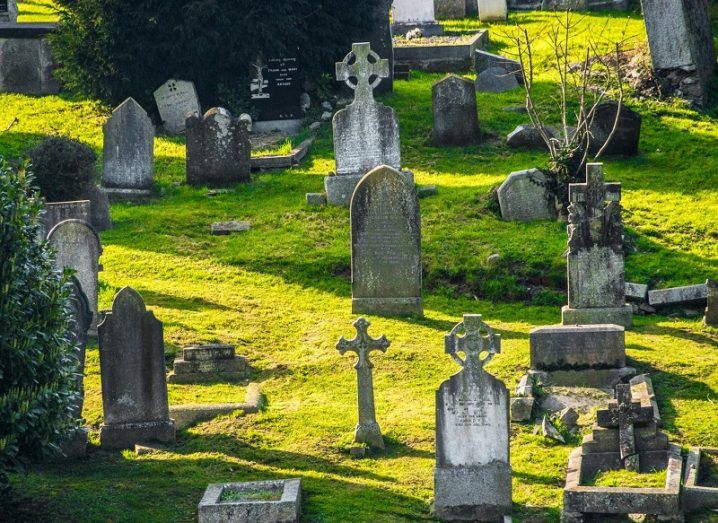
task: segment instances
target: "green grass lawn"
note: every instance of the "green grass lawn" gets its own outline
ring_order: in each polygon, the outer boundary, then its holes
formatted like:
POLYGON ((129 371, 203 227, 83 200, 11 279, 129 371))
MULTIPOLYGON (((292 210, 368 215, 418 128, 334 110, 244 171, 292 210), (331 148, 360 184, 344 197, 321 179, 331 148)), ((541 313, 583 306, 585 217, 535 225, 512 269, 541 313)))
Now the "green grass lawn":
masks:
MULTIPOLYGON (((442 76, 416 73, 409 82, 396 82, 396 93, 384 100, 397 110, 401 124, 403 161, 421 184, 437 184, 440 195, 421 201, 426 316, 422 319, 372 318, 371 334, 385 334, 393 342, 386 355, 374 355, 377 414, 388 444, 386 451, 367 459, 353 460, 344 451, 357 419, 353 358, 340 356, 333 346, 339 337, 352 335, 348 210, 339 208, 308 208, 303 194, 322 190, 324 176, 334 168, 330 127, 325 124, 306 162, 296 169, 257 175, 252 182, 210 199, 205 190, 176 184, 185 180, 183 139, 157 137, 155 165, 157 196, 149 205, 113 204, 114 228, 102 234, 101 307, 109 307, 114 293, 126 284, 136 288, 164 325, 168 360, 184 345, 207 341, 233 342, 248 357, 270 403, 263 413, 241 417, 229 416, 179 432, 176 444, 160 454, 107 453, 93 447, 85 460, 41 467, 12 477, 16 498, 30 505, 14 514, 13 519, 72 521, 196 521, 196 507, 208 483, 300 477, 305 491, 304 520, 315 523, 429 521, 434 459, 434 390, 458 368, 443 352, 443 336, 467 313, 479 313, 504 336, 503 351, 487 368, 513 388, 529 364, 528 332, 536 326, 558 323, 565 298, 565 223, 503 223, 490 208, 487 195, 511 172, 544 164, 541 151, 510 151, 503 138, 527 117, 503 108, 523 104, 522 92, 477 95, 482 130, 490 137, 481 145, 463 148, 431 147, 431 84, 442 76), (237 236, 209 236, 209 223, 231 219, 251 220, 253 229, 237 236), (502 262, 489 266, 486 257, 499 252, 502 262)), ((718 118, 671 103, 632 100, 630 104, 644 116, 640 156, 606 159, 607 180, 623 182, 625 216, 632 248, 627 259, 627 280, 666 286, 699 283, 718 274, 718 118)), ((700 317, 638 316, 635 329, 627 334, 629 363, 652 376, 670 440, 682 445, 718 446, 718 330, 701 327, 700 317)), ((0 129, 17 117, 19 122, 0 138, 0 153, 17 157, 44 136, 58 132, 82 140, 101 152, 103 123, 110 111, 96 102, 63 95, 38 98, 0 94, 0 129)), ((516 522, 558 521, 568 454, 579 438, 564 446, 532 434, 532 426, 513 425, 511 444, 516 522)), ((170 403, 244 401, 244 386, 170 386, 170 403)), ((102 417, 97 349, 88 351, 86 415, 95 444, 102 417)), ((583 24, 598 24, 645 39, 639 15, 590 13, 583 24)), ((534 33, 553 21, 549 13, 511 13, 510 22, 521 22, 534 33)), ((493 52, 510 52, 505 35, 511 24, 490 25, 493 52)), ((448 22, 451 31, 479 29, 478 21, 448 22)), ((553 93, 552 75, 538 76, 542 95, 553 93)), ((547 47, 538 45, 537 51, 545 62, 547 47)))

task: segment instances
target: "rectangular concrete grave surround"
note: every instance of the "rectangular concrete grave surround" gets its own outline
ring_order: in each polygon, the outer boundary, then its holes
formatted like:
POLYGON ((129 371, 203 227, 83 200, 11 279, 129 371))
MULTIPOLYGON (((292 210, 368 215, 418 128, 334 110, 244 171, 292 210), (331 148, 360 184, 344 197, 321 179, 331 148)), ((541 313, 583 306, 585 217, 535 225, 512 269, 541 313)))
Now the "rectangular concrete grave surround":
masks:
POLYGON ((107 312, 99 328, 100 365, 104 419, 100 433, 100 445, 109 449, 133 448, 135 444, 154 441, 165 443, 175 441, 175 424, 169 417, 169 411, 165 370, 165 359, 162 323, 155 318, 152 312, 147 311, 142 297, 132 288, 125 287, 115 296, 111 312, 107 312))
POLYGON ((435 83, 432 88, 433 112, 433 132, 432 137, 434 146, 465 146, 477 144, 481 141, 481 134, 478 118, 475 89, 472 81, 455 75, 450 75, 435 83))
POLYGON ((705 284, 694 285, 665 289, 652 290, 648 292, 648 301, 651 306, 658 307, 664 307, 691 304, 704 304, 708 295, 708 290, 705 284))
POLYGON ((183 349, 183 356, 175 359, 173 371, 168 377, 168 383, 198 383, 219 380, 239 380, 247 378, 247 361, 245 357, 235 355, 235 349, 234 345, 218 344, 209 344, 188 347, 183 349))
POLYGON ((481 315, 465 315, 463 322, 456 326, 445 339, 445 352, 461 365, 462 370, 441 384, 436 393, 436 466, 434 470, 434 516, 443 521, 500 521, 511 514, 512 502, 511 470, 509 452, 509 393, 504 383, 485 371, 484 366, 495 354, 500 353, 500 338, 482 320, 481 315), (482 352, 487 354, 485 360, 481 359, 482 352))
POLYGON ((478 0, 478 5, 479 17, 482 22, 506 20, 508 15, 507 0, 478 0))
POLYGON ((392 6, 393 20, 392 31, 395 35, 408 33, 407 32, 417 28, 422 30, 424 36, 435 36, 443 34, 443 27, 436 22, 434 0, 394 0, 392 6))
POLYGON ((718 282, 711 280, 707 280, 706 284, 707 296, 707 305, 704 316, 703 323, 706 326, 718 327, 718 282))
MULTIPOLYGON (((686 463, 686 468, 684 473, 683 502, 683 507, 686 512, 708 509, 718 509, 718 486, 707 486, 702 483, 702 465, 701 460, 704 455, 709 455, 718 457, 718 448, 692 447, 689 452, 686 463)), ((714 481, 718 479, 714 477, 714 481)))
POLYGON ((587 165, 587 182, 583 184, 569 184, 569 212, 567 269, 568 277, 568 305, 562 309, 563 325, 582 324, 617 324, 629 328, 632 324, 632 307, 626 304, 621 197, 621 183, 604 183, 603 164, 591 163, 587 165))
POLYGON ((305 116, 300 101, 302 93, 303 76, 301 71, 299 57, 291 54, 284 56, 274 56, 267 58, 258 58, 251 66, 250 74, 252 78, 250 85, 250 91, 251 103, 258 114, 254 122, 254 129, 259 132, 267 132, 276 129, 296 128, 301 125, 301 119, 305 116))
POLYGON ((423 315, 422 296, 421 230, 419 203, 413 186, 408 183, 402 174, 388 166, 381 166, 371 171, 359 182, 353 195, 350 212, 351 230, 352 288, 352 309, 354 313, 361 313, 395 316, 423 315))
POLYGON ((188 81, 171 79, 166 82, 154 92, 154 96, 163 125, 164 130, 168 133, 176 135, 184 133, 187 117, 192 114, 202 114, 200 103, 194 83, 188 81))
POLYGON ((46 37, 55 30, 57 24, 4 23, 0 22, 0 55, 2 59, 0 63, 0 92, 17 93, 36 96, 57 94, 60 90, 60 85, 53 75, 58 63, 46 37))
POLYGON ((17 0, 4 0, 0 2, 0 25, 10 23, 16 23, 17 21, 18 11, 17 0))
POLYGON ((557 217, 556 206, 551 204, 550 194, 545 186, 546 179, 543 173, 537 169, 512 172, 497 190, 502 217, 505 221, 517 221, 528 222, 542 220, 551 220, 557 217))
POLYGON ((301 512, 301 479, 289 479, 238 483, 210 484, 206 490, 198 508, 198 523, 291 523, 298 522, 301 512), (228 492, 238 494, 246 493, 247 500, 222 501, 222 497, 228 492), (262 500, 256 498, 258 494, 267 494, 275 493, 274 499, 262 500))
POLYGON ((468 71, 474 68, 474 53, 479 49, 483 49, 488 42, 488 30, 481 30, 466 41, 462 40, 455 43, 449 43, 418 45, 405 45, 397 44, 394 50, 396 66, 402 66, 412 70, 431 72, 442 72, 447 73, 468 71))
POLYGON ((91 202, 88 200, 80 200, 78 201, 52 202, 44 204, 40 220, 42 229, 41 232, 41 239, 45 239, 49 231, 59 223, 66 220, 74 219, 82 221, 86 223, 91 223, 91 202))
POLYGON ((437 19, 456 19, 465 18, 467 15, 466 4, 466 0, 435 0, 435 15, 437 19))

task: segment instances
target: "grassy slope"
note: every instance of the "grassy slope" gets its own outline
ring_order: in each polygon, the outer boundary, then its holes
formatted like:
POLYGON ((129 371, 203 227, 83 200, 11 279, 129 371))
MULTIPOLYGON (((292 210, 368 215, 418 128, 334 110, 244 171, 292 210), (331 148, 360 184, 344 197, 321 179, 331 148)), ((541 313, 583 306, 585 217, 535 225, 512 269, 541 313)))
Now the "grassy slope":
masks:
MULTIPOLYGON (((234 343, 248 356, 270 399, 269 409, 257 415, 216 420, 182 432, 171 452, 143 457, 94 451, 86 461, 42 468, 13 478, 14 484, 52 519, 82 521, 192 521, 206 483, 277 477, 301 477, 307 494, 304 509, 307 522, 429 520, 434 458, 434 389, 457 368, 443 353, 443 335, 467 312, 480 313, 504 335, 504 351, 489 368, 512 388, 528 365, 528 332, 533 327, 560 321, 558 305, 528 307, 521 301, 484 299, 524 295, 522 280, 549 287, 548 301, 561 303, 565 227, 559 223, 505 224, 486 209, 486 194, 512 171, 541 164, 541 153, 510 151, 500 139, 525 117, 502 109, 522 102, 521 92, 478 95, 482 127, 496 138, 475 148, 439 149, 427 145, 431 128, 430 85, 441 76, 417 74, 410 82, 398 82, 396 94, 385 100, 399 111, 404 164, 415 171, 419 183, 439 185, 439 196, 422 201, 424 264, 427 277, 426 318, 419 320, 372 319, 374 335, 385 333, 393 343, 386 356, 375 356, 378 417, 389 443, 387 451, 377 458, 355 461, 342 452, 356 421, 353 359, 340 357, 332 346, 340 335, 351 335, 348 211, 306 208, 303 193, 321 190, 323 176, 333 168, 330 130, 325 126, 308 161, 299 169, 256 176, 255 182, 209 200, 203 190, 173 185, 183 180, 184 150, 181 139, 156 139, 157 199, 147 206, 113 205, 114 229, 102 234, 104 245, 101 302, 106 308, 120 286, 134 285, 164 324, 169 353, 190 342, 220 340, 234 343), (210 237, 209 222, 232 218, 252 220, 253 230, 235 237, 210 237), (507 263, 488 268, 485 258, 497 251, 507 263)), ((718 279, 717 119, 672 105, 637 104, 645 119, 640 157, 606 161, 607 178, 625 183, 626 222, 637 237, 638 251, 627 259, 628 278, 633 281, 655 280, 667 285, 699 282, 709 276, 718 279)), ((628 334, 628 353, 635 366, 652 373, 670 438, 684 445, 718 445, 718 331, 700 327, 699 318, 677 319, 657 316, 637 319, 637 328, 628 334)), ((0 138, 0 151, 15 156, 41 137, 56 131, 79 138, 100 150, 105 109, 92 102, 62 97, 33 98, 0 94, 0 128, 17 116, 21 122, 0 138)), ((556 445, 531 434, 530 427, 514 426, 511 441, 516 521, 557 521, 569 446, 556 445)), ((171 401, 241 401, 244 389, 221 385, 171 389, 171 401)), ((86 418, 96 429, 102 418, 96 349, 89 351, 86 418)), ((593 14, 587 20, 642 35, 642 24, 637 16, 593 14)), ((548 15, 534 12, 510 16, 536 32, 551 19, 548 15)), ((500 25, 491 26, 494 50, 506 51, 500 25)), ((479 27, 478 22, 453 23, 449 29, 479 27)), ((544 77, 543 93, 549 93, 551 77, 544 77)))

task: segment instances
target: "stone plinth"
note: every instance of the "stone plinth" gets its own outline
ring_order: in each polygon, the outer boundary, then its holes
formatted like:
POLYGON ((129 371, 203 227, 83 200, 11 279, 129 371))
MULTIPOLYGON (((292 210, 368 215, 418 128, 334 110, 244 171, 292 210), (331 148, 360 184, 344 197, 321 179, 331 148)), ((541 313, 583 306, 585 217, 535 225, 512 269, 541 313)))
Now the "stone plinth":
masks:
POLYGON ((247 377, 247 361, 245 357, 235 355, 235 349, 234 345, 214 344, 188 347, 183 350, 183 356, 175 359, 173 371, 168 377, 168 383, 195 383, 219 380, 240 380, 247 377))
POLYGON ((301 510, 301 480, 296 479, 280 480, 239 483, 211 484, 206 490, 198 508, 198 523, 293 523, 299 521, 301 510))
POLYGON ((567 370, 602 369, 624 367, 626 362, 625 351, 625 329, 617 325, 578 325, 574 326, 556 326, 534 329, 530 334, 530 343, 531 365, 532 369, 549 371, 562 369, 567 370))

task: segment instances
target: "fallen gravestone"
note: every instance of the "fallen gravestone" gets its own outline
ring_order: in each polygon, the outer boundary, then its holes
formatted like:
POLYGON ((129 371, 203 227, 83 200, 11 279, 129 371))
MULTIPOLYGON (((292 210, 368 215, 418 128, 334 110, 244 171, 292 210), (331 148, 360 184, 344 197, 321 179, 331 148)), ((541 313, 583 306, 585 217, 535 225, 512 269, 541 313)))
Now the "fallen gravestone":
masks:
POLYGON ((706 284, 707 294, 707 305, 703 322, 704 326, 711 326, 718 327, 718 282, 711 280, 707 280, 706 284))
POLYGON ((393 17, 392 32, 395 35, 405 35, 406 33, 415 29, 420 29, 424 37, 443 35, 443 27, 436 22, 434 0, 393 0, 393 17))
POLYGON ((188 185, 223 186, 250 181, 251 165, 251 145, 245 124, 232 116, 230 112, 222 108, 212 108, 202 117, 198 112, 187 117, 185 128, 186 138, 186 176, 188 185))
POLYGON ((153 184, 153 170, 155 129, 149 117, 142 107, 133 98, 129 98, 113 111, 112 115, 103 126, 104 143, 103 150, 103 160, 104 166, 102 178, 103 189, 110 195, 121 197, 148 196, 153 184))
POLYGON ((604 154, 615 155, 633 156, 638 155, 642 120, 640 114, 621 104, 620 116, 616 125, 616 116, 619 105, 615 102, 606 102, 597 106, 591 128, 591 150, 593 154, 598 153, 604 146, 615 126, 617 130, 604 150, 604 154))
POLYGON ((647 302, 648 296, 648 285, 626 282, 625 287, 625 292, 627 301, 628 300, 640 302, 647 302))
POLYGON ((511 514, 512 500, 511 468, 509 457, 509 393, 504 383, 486 372, 483 367, 500 351, 500 337, 482 321, 481 315, 464 315, 464 321, 456 326, 445 339, 445 352, 462 367, 461 371, 442 383, 436 394, 436 466, 434 472, 434 514, 439 520, 486 521, 500 521, 511 514), (458 353, 464 353, 463 360, 458 353))
POLYGON ((387 166, 381 166, 368 173, 358 184, 352 198, 350 214, 351 228, 352 278, 352 308, 354 313, 397 315, 422 315, 421 226, 418 200, 414 188, 401 173, 387 166))
POLYGON ((245 357, 235 355, 235 346, 222 344, 193 345, 183 349, 183 355, 174 360, 173 372, 168 375, 168 383, 198 383, 219 380, 239 380, 247 377, 247 361, 245 357))
POLYGON ((299 521, 301 510, 301 479, 285 479, 279 480, 262 481, 239 483, 227 483, 209 484, 198 507, 198 523, 294 523, 299 521))
POLYGON ((471 81, 454 75, 450 75, 435 83, 432 88, 434 125, 433 126, 433 143, 437 146, 461 146, 478 144, 481 140, 481 133, 478 120, 475 88, 471 81))
POLYGON ((226 222, 219 222, 211 224, 210 229, 210 235, 228 235, 230 234, 248 231, 251 227, 251 223, 246 221, 230 221, 226 222))
POLYGON ((17 23, 18 11, 17 0, 5 0, 0 3, 0 24, 11 23, 17 23))
POLYGON ((708 290, 706 284, 693 285, 666 289, 656 289, 648 292, 648 300, 650 306, 657 307, 667 307, 688 304, 704 303, 708 294, 708 290))
POLYGON ((136 443, 155 441, 160 442, 173 442, 175 438, 175 426, 169 415, 167 388, 165 374, 165 359, 162 323, 155 318, 152 312, 147 311, 142 297, 132 288, 125 287, 115 296, 111 312, 106 313, 103 321, 99 326, 100 365, 104 419, 100 434, 101 447, 112 449, 133 448, 136 443))
POLYGON ((557 218, 556 207, 553 203, 551 195, 547 188, 547 183, 544 175, 538 168, 511 173, 498 189, 497 193, 503 219, 507 221, 522 221, 527 222, 539 220, 551 220, 557 218))
MULTIPOLYGON (((512 148, 533 147, 546 149, 547 145, 538 128, 531 124, 523 124, 516 127, 507 137, 507 145, 512 148)), ((544 126, 544 132, 549 139, 557 139, 561 136, 559 131, 554 126, 544 126)))
POLYGON ((478 0, 478 9, 479 17, 482 22, 506 20, 508 15, 507 0, 478 0))
POLYGON ((168 134, 182 134, 185 130, 185 126, 187 117, 192 114, 202 114, 201 108, 194 83, 182 80, 170 79, 153 93, 164 129, 168 134))
POLYGON ((475 88, 477 92, 484 92, 501 93, 513 90, 520 86, 515 75, 509 72, 505 69, 501 67, 491 67, 477 74, 477 78, 475 84, 475 88))

